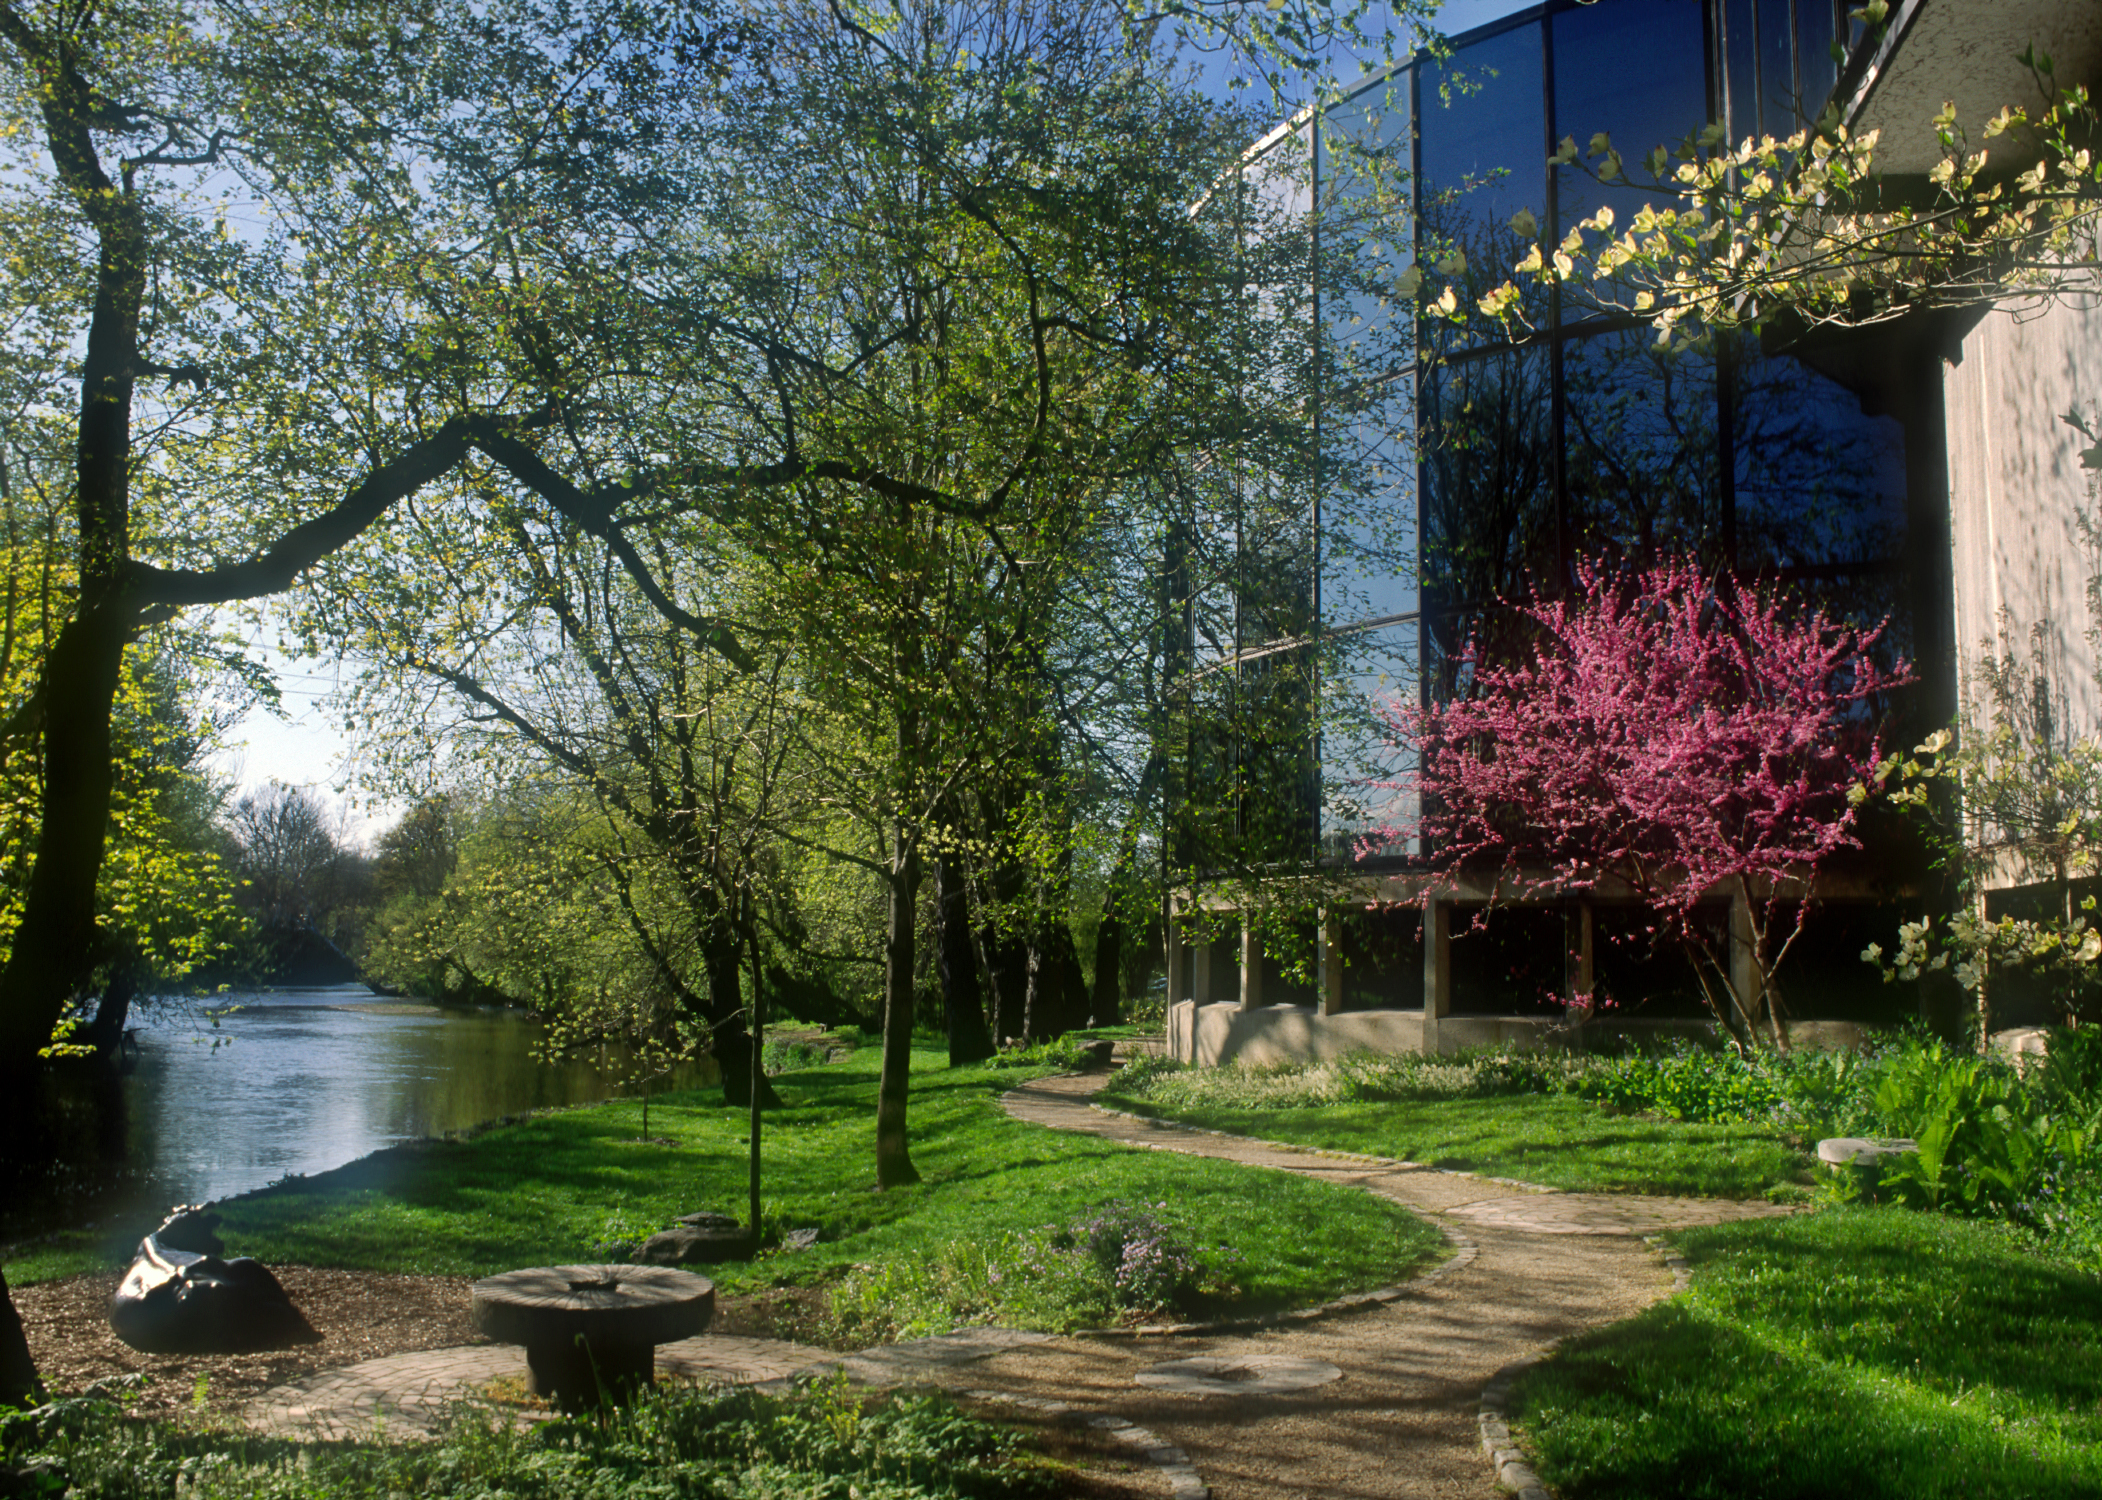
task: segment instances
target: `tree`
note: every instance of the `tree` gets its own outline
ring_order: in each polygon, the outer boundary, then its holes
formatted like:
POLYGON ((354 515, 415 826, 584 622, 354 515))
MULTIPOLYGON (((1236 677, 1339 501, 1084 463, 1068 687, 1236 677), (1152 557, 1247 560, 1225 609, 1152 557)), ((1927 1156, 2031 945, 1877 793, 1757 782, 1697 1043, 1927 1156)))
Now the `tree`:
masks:
POLYGON ((1421 759, 1408 789, 1425 809, 1414 827, 1383 830, 1372 843, 1420 836, 1436 871, 1496 870, 1499 881, 1544 880, 1558 891, 1623 890, 1651 909, 1692 960, 1715 1020, 1746 1046, 1764 1036, 1785 1047, 1785 1007, 1774 978, 1799 930, 1818 872, 1837 851, 1859 846, 1853 831, 1859 807, 1888 774, 1872 716, 1882 696, 1911 680, 1907 666, 1876 661, 1877 631, 1857 632, 1723 575, 1711 581, 1682 560, 1621 572, 1582 562, 1575 598, 1536 600, 1513 607, 1538 633, 1528 661, 1463 660, 1466 696, 1421 706, 1395 701, 1386 710, 1396 736, 1421 759), (1716 930, 1702 904, 1721 894, 1750 914, 1748 931, 1716 930), (1734 976, 1733 952, 1749 959, 1754 977, 1748 993, 1734 976))
POLYGON ((607 203, 646 201, 673 99, 704 91, 736 32, 697 10, 653 18, 621 3, 545 12, 528 3, 439 9, 414 20, 289 6, 279 14, 202 12, 175 1, 108 17, 93 7, 0 5, 0 55, 14 87, 9 130, 27 174, 5 209, 26 234, 25 298, 55 334, 38 345, 59 359, 74 341, 86 352, 77 377, 62 365, 47 372, 39 419, 72 404, 74 607, 57 637, 33 705, 45 735, 37 859, 29 876, 23 930, 0 973, 0 1065, 24 1067, 93 967, 96 887, 112 795, 111 711, 124 653, 141 629, 191 607, 276 593, 484 445, 506 447, 591 381, 547 335, 549 302, 486 275, 515 245, 503 232, 569 232, 579 260, 607 203), (266 227, 232 235, 220 196, 235 187, 266 227), (141 381, 170 384, 138 442, 141 381))
MULTIPOLYGON (((2035 77, 2041 99, 2033 106, 2009 105, 1983 126, 1977 148, 1950 106, 1931 121, 1943 158, 1930 170, 1923 200, 1917 184, 1886 179, 1876 165, 1878 132, 1852 135, 1832 108, 1811 127, 1785 139, 1749 138, 1733 147, 1713 124, 1673 148, 1658 143, 1631 166, 1604 132, 1581 148, 1565 137, 1551 162, 1587 168, 1601 182, 1632 184, 1656 201, 1622 227, 1610 205, 1574 225, 1557 247, 1535 242, 1513 269, 1515 278, 1567 288, 1602 308, 1649 322, 1661 342, 1688 343, 1725 329, 1857 327, 1936 310, 2038 306, 2069 297, 2093 297, 2102 256, 2102 156, 2095 151, 2098 114, 2086 88, 2059 86, 2052 60, 2029 48, 2019 58, 2035 77)), ((1479 298, 1480 310, 1515 326, 1530 327, 1517 279, 1479 298)), ((1878 35, 1888 9, 1879 0, 1869 8, 1878 35)), ((1447 315, 1456 315, 1457 295, 1443 299, 1447 315)))

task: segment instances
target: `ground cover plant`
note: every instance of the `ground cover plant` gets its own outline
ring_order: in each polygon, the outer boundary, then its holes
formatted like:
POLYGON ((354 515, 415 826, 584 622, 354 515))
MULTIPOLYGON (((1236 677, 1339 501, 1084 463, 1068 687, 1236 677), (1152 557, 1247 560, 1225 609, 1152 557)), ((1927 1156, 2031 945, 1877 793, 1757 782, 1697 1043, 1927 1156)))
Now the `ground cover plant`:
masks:
POLYGON ((1512 1413, 1544 1479, 1568 1500, 1642 1496, 1745 1496, 2063 1497, 2102 1494, 2102 1283, 2009 1226, 1888 1207, 1835 1207, 1813 1214, 1687 1231, 1674 1238, 1694 1266, 1691 1290, 1632 1319, 1571 1341, 1517 1383, 1512 1413))
MULTIPOLYGON (((765 1224, 770 1234, 815 1228, 817 1242, 710 1271, 726 1295, 789 1287, 820 1288, 824 1323, 797 1332, 855 1345, 986 1321, 1051 1330, 1093 1325, 1164 1311, 1196 1316, 1299 1305, 1400 1279, 1443 1244, 1436 1231, 1399 1208, 1354 1190, 1045 1130, 1008 1119, 998 1094, 1053 1066, 947 1068, 936 1045, 915 1052, 914 1115, 922 1184, 876 1192, 870 1167, 878 1061, 874 1047, 775 1077, 785 1105, 765 1117, 765 1224)), ((532 1118, 461 1141, 425 1143, 221 1204, 228 1247, 271 1263, 478 1276, 528 1265, 622 1259, 635 1241, 694 1210, 736 1211, 746 1189, 745 1115, 722 1108, 719 1091, 658 1095, 651 1107, 652 1140, 638 1140, 639 1106, 632 1101, 532 1118)), ((141 1230, 129 1224, 114 1236, 82 1237, 7 1261, 6 1275, 19 1284, 119 1261, 141 1230)))
POLYGON ((86 1500, 158 1500, 173 1494, 192 1500, 317 1500, 323 1496, 441 1494, 460 1500, 630 1500, 993 1500, 1058 1492, 1060 1475, 1021 1450, 1015 1434, 961 1412, 939 1393, 868 1398, 834 1384, 786 1397, 678 1386, 658 1387, 616 1414, 519 1426, 471 1409, 459 1411, 435 1443, 294 1444, 230 1431, 130 1419, 111 1398, 75 1398, 7 1419, 0 1427, 0 1474, 11 1477, 10 1494, 70 1494, 86 1500))
POLYGON ((1160 1060, 1136 1065, 1115 1076, 1103 1101, 1140 1113, 1245 1135, 1380 1155, 1575 1190, 1640 1192, 1737 1198, 1809 1196, 1809 1159, 1777 1123, 1740 1117, 1676 1119, 1605 1108, 1578 1092, 1584 1081, 1606 1076, 1596 1061, 1545 1056, 1486 1055, 1458 1059, 1364 1055, 1311 1066, 1195 1069, 1160 1060))

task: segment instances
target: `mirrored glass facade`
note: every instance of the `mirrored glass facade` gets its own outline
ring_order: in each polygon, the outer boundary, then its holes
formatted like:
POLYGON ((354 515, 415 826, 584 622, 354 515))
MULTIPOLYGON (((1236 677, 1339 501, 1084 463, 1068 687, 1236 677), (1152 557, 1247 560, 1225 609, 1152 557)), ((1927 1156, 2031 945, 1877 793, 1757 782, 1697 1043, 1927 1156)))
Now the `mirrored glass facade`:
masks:
POLYGON ((1521 634, 1508 600, 1565 587, 1580 556, 1639 561, 1674 552, 1802 589, 1850 619, 1890 619, 1893 646, 1910 650, 1916 477, 1908 477, 1905 415, 1859 350, 1778 349, 1747 339, 1660 354, 1648 329, 1573 290, 1525 290, 1533 336, 1515 339, 1499 326, 1417 319, 1405 294, 1413 267, 1428 290, 1453 285, 1463 306, 1503 282, 1534 240, 1553 242, 1602 205, 1629 216, 1643 203, 1639 189, 1548 165, 1557 140, 1606 134, 1630 161, 1722 121, 1733 136, 1792 133, 1825 109, 1839 70, 1831 51, 1855 26, 1833 0, 1559 0, 1458 38, 1448 59, 1422 57, 1367 82, 1319 117, 1297 120, 1250 153, 1243 201, 1293 206, 1296 227, 1263 231, 1304 236, 1301 256, 1268 258, 1250 293, 1304 313, 1311 459, 1300 473, 1237 474, 1196 529, 1232 557, 1194 649, 1204 686, 1192 694, 1192 803, 1211 797, 1213 827, 1185 841, 1180 862, 1192 869, 1315 857, 1406 862, 1415 850, 1366 838, 1411 814, 1389 783, 1406 771, 1377 716, 1383 695, 1410 702, 1463 690, 1466 652, 1517 649, 1521 634))

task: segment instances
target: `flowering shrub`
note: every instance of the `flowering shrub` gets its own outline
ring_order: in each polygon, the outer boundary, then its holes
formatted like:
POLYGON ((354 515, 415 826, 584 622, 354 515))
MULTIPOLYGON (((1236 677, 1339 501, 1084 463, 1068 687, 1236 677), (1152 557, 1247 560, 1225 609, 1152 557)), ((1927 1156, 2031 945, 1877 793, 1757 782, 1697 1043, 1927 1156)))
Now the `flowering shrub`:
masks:
POLYGON ((1113 1303, 1120 1313, 1142 1313, 1175 1308, 1197 1290, 1202 1276, 1194 1253, 1181 1242, 1164 1218, 1166 1203, 1150 1205, 1114 1202, 1088 1216, 1052 1233, 1049 1243, 1054 1250, 1081 1250, 1111 1285, 1113 1303))
POLYGON ((1803 903, 1776 899, 1791 882, 1807 882, 1831 854, 1854 846, 1857 809, 1885 778, 1873 711, 1882 695, 1913 680, 1907 664, 1886 668, 1876 658, 1880 630, 1858 631, 1769 592, 1677 559, 1620 572, 1594 560, 1577 564, 1575 597, 1516 604, 1537 637, 1530 660, 1507 664, 1482 659, 1470 644, 1462 664, 1467 696, 1426 704, 1396 697, 1382 709, 1397 743, 1418 753, 1417 776, 1393 788, 1416 795, 1424 814, 1411 826, 1379 829, 1360 845, 1366 855, 1418 837, 1438 870, 1495 869, 1503 879, 1546 877, 1564 893, 1616 885, 1642 901, 1692 961, 1718 1025, 1746 1044, 1760 1031, 1785 1046, 1774 976, 1800 928, 1803 903), (1750 933, 1731 937, 1701 907, 1716 895, 1742 896, 1750 911, 1750 933), (1751 993, 1737 994, 1734 956, 1749 956, 1757 972, 1751 993))

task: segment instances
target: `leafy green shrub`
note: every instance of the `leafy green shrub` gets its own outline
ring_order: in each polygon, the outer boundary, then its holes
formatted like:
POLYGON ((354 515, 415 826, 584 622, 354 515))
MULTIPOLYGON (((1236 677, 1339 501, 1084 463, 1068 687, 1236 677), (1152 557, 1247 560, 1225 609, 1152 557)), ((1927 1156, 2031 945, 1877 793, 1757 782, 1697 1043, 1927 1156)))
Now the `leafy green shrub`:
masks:
POLYGON ((1005 1047, 981 1065, 994 1069, 1019 1068, 1077 1071, 1085 1066, 1089 1058, 1089 1039, 1078 1037, 1060 1037, 1022 1046, 1005 1047))
POLYGON ((2059 1110, 2050 1110, 2051 1094, 2026 1086, 2010 1065, 1998 1058, 1951 1054, 1938 1043, 1910 1050, 1890 1060, 1876 1094, 1876 1107, 1888 1131, 1914 1139, 1918 1151, 1886 1161, 1876 1191, 1908 1205, 2032 1221, 2036 1215, 2028 1208, 2048 1174, 2078 1176, 2088 1168, 2102 1114, 2072 1095, 2056 1095, 2059 1110))
POLYGON ((831 1292, 832 1337, 843 1343, 890 1341, 941 1333, 969 1324, 992 1323, 1051 1331, 1134 1322, 1158 1315, 1190 1315, 1238 1293, 1229 1275, 1241 1258, 1228 1246, 1197 1247, 1166 1204, 1132 1204, 1118 1200, 1068 1223, 982 1241, 953 1241, 930 1259, 858 1267, 831 1292))
POLYGON ((1597 1060, 1593 1070, 1576 1085, 1579 1096, 1616 1110, 1659 1114, 1689 1123, 1734 1123, 1770 1120, 1780 1111, 1785 1098, 1770 1069, 1735 1052, 1679 1047, 1660 1055, 1633 1054, 1619 1058, 1597 1060))
POLYGON ((768 1039, 762 1047, 762 1068, 768 1076, 824 1065, 828 1060, 830 1052, 824 1045, 801 1039, 784 1040, 768 1039))
POLYGON ((230 1431, 200 1431, 131 1419, 112 1401, 94 1398, 58 1402, 0 1425, 0 1458, 29 1494, 65 1494, 91 1500, 328 1500, 397 1495, 444 1495, 450 1500, 940 1500, 995 1500, 1044 1492, 1043 1471, 1018 1460, 1014 1434, 962 1414, 939 1393, 868 1399, 838 1383, 787 1397, 660 1385, 632 1406, 599 1418, 548 1421, 526 1429, 473 1408, 457 1412, 435 1443, 292 1444, 230 1431))

